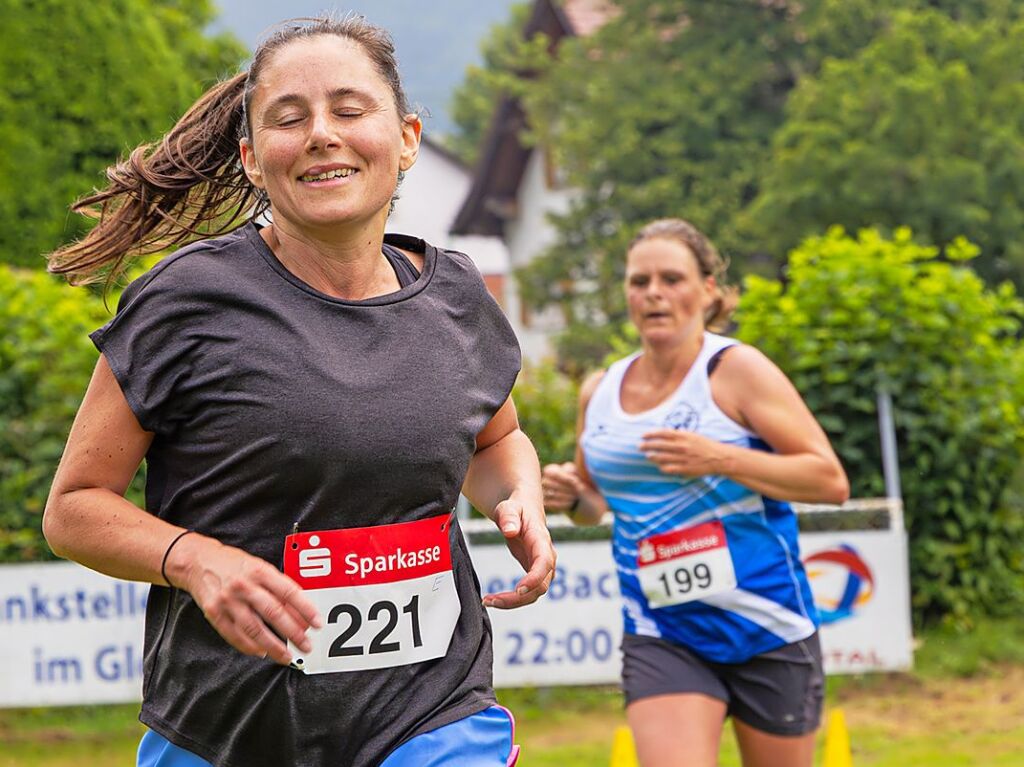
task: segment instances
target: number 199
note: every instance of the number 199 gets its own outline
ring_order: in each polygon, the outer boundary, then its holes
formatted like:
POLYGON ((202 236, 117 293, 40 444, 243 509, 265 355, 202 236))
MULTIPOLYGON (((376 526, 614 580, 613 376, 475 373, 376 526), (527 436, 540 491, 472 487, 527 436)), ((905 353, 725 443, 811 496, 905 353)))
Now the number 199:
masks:
POLYGON ((693 568, 692 573, 686 566, 678 568, 673 572, 671 582, 667 573, 662 573, 659 578, 663 585, 667 596, 671 596, 674 591, 681 594, 688 594, 694 587, 703 590, 710 587, 712 580, 711 571, 705 563, 698 563, 693 568))

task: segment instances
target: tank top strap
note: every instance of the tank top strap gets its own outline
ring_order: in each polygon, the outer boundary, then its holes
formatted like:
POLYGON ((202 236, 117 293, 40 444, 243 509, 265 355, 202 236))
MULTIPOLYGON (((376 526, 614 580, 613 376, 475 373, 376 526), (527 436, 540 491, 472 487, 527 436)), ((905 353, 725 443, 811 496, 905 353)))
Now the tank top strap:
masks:
POLYGON ((630 365, 642 353, 638 351, 612 363, 607 369, 592 395, 587 410, 588 414, 592 411, 606 413, 616 412, 615 404, 618 398, 623 378, 630 365))
POLYGON ((389 262, 393 269, 399 282, 400 288, 404 288, 416 282, 420 275, 420 273, 405 254, 399 249, 385 242, 382 246, 382 253, 389 262))
POLYGON ((705 332, 703 344, 696 363, 706 376, 708 366, 712 359, 726 349, 741 344, 735 339, 709 332, 705 332))
POLYGON ((694 391, 705 392, 710 392, 709 365, 714 358, 726 349, 740 344, 737 340, 724 336, 705 331, 702 347, 687 377, 687 394, 691 396, 694 391))
POLYGON ((622 381, 626 372, 632 363, 642 354, 638 351, 616 361, 609 366, 601 382, 600 386, 604 386, 606 383, 611 386, 617 391, 620 389, 622 381))

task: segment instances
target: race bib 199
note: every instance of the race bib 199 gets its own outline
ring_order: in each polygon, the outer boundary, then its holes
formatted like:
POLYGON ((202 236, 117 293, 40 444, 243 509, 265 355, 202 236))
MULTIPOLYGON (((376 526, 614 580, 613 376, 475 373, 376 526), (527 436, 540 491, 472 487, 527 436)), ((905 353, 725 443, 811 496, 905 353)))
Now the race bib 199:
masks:
POLYGON ((734 567, 728 547, 724 527, 720 521, 715 520, 679 530, 652 536, 641 541, 638 548, 638 576, 644 593, 650 606, 656 608, 685 603, 733 589, 737 584, 734 567))
POLYGON ((309 674, 387 668, 435 659, 446 655, 461 609, 452 569, 448 532, 451 516, 447 514, 410 523, 292 534, 285 539, 284 572, 296 581, 317 607, 325 622, 324 628, 307 632, 313 646, 311 653, 302 653, 290 643, 294 666, 309 674))

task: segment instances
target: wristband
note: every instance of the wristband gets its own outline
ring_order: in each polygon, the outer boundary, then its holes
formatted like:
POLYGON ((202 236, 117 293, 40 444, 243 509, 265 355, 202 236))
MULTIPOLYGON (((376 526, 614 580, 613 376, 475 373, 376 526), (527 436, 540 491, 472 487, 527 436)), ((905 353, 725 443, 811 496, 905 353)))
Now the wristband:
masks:
POLYGON ((566 514, 571 520, 580 505, 581 501, 581 496, 578 494, 576 499, 567 510, 566 514))
POLYGON ((165 551, 161 565, 161 576, 168 586, 174 588, 166 574, 166 566, 169 554, 175 545, 185 536, 195 531, 189 530, 184 530, 175 537, 170 543, 165 551))

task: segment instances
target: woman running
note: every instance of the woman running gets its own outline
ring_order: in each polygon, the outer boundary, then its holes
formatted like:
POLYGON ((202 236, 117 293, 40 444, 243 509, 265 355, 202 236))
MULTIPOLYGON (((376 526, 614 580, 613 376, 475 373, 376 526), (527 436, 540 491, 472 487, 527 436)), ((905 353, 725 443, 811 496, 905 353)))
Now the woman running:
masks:
POLYGON ((259 47, 248 70, 210 89, 155 147, 141 148, 108 172, 111 187, 82 201, 77 208, 99 207, 100 221, 84 240, 53 255, 50 269, 82 279, 120 269, 126 256, 199 237, 126 288, 114 318, 91 336, 102 354, 73 427, 45 512, 43 529, 54 552, 112 576, 149 582, 141 720, 147 727, 137 762, 148 767, 420 767, 450 764, 503 767, 516 761, 511 719, 496 703, 491 683, 491 631, 483 606, 510 608, 531 603, 547 590, 555 559, 544 521, 539 465, 509 396, 521 362, 515 337, 468 256, 384 231, 400 176, 416 162, 421 125, 404 100, 390 37, 357 17, 288 22, 259 47), (461 490, 497 523, 526 572, 515 590, 481 597, 453 508, 461 490), (122 497, 143 458, 148 464, 145 511, 122 497))
POLYGON ((547 509, 566 510, 577 524, 597 524, 609 509, 614 515, 613 546, 624 604, 623 683, 627 714, 643 767, 714 767, 724 721, 731 714, 745 767, 811 767, 822 704, 823 680, 816 614, 797 547, 797 520, 787 501, 842 503, 848 496, 847 478, 825 435, 787 377, 758 350, 707 330, 728 318, 730 296, 723 288, 724 265, 710 241, 685 220, 658 220, 643 228, 627 252, 625 289, 630 318, 639 331, 642 349, 588 379, 581 388, 576 462, 544 467, 543 484, 547 509))

